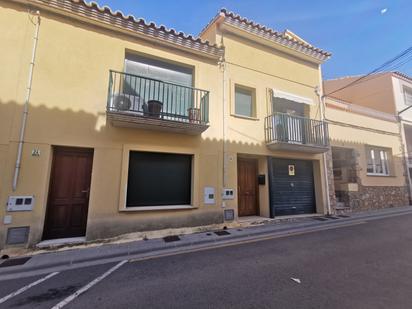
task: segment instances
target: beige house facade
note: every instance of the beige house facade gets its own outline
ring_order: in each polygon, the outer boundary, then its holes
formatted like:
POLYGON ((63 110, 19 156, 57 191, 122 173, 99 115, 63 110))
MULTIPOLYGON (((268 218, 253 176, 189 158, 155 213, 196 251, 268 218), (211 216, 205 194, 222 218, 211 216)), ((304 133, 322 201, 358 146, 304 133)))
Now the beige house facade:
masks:
POLYGON ((410 198, 410 166, 408 157, 412 142, 409 121, 411 113, 408 108, 412 103, 409 95, 412 83, 409 77, 398 72, 387 72, 369 76, 358 80, 363 76, 347 77, 324 81, 324 87, 327 98, 327 113, 331 110, 333 117, 326 114, 326 118, 330 125, 330 134, 334 166, 335 186, 338 208, 353 210, 378 208, 408 205, 410 198), (335 125, 340 130, 335 130, 335 125), (331 108, 337 110, 332 112, 331 108))
POLYGON ((0 1, 1 38, 4 44, 0 78, 0 201, 3 206, 0 227, 0 246, 32 246, 43 240, 75 238, 94 240, 131 232, 222 223, 252 216, 268 217, 331 212, 325 159, 329 146, 327 125, 322 119, 320 66, 331 55, 310 45, 291 32, 276 32, 222 9, 197 38, 83 1, 0 1))
POLYGON ((404 194, 405 182, 399 149, 401 144, 397 121, 389 111, 357 113, 346 103, 324 100, 320 66, 329 59, 330 54, 311 45, 289 30, 279 32, 222 9, 199 34, 195 37, 81 0, 0 0, 0 39, 4 42, 0 78, 0 202, 1 206, 0 246, 33 246, 42 241, 58 239, 96 240, 131 232, 217 224, 256 217, 273 218, 298 215, 333 214, 339 210, 334 196, 340 191, 360 192, 365 197, 370 187, 389 186, 404 194), (371 177, 363 170, 356 174, 357 181, 340 181, 334 177, 333 157, 334 147, 351 148, 358 152, 359 166, 366 164, 365 144, 385 147, 391 160, 388 177, 371 177), (353 129, 338 123, 352 123, 353 129), (357 128, 366 122, 367 129, 357 128))

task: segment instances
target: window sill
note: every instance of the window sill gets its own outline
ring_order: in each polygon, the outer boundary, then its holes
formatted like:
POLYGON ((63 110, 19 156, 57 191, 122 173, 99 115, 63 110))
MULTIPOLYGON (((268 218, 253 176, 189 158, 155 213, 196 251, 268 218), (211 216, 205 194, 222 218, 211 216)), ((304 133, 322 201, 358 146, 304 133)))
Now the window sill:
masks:
POLYGON ((365 175, 373 177, 397 177, 394 175, 390 175, 380 174, 368 173, 365 175))
POLYGON ((122 212, 134 212, 149 211, 153 211, 172 210, 185 210, 196 209, 199 207, 195 207, 190 205, 166 205, 164 206, 151 206, 131 207, 126 207, 119 210, 122 212))
POLYGON ((259 121, 259 118, 247 116, 235 114, 231 114, 232 117, 243 119, 257 121, 259 121))

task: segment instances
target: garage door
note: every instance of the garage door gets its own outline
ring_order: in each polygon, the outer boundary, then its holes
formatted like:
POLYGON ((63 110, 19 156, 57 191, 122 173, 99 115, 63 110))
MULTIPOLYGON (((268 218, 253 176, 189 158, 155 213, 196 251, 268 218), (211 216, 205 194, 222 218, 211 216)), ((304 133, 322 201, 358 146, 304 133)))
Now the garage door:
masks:
POLYGON ((315 204, 313 170, 313 165, 311 161, 297 160, 281 159, 269 158, 270 190, 271 212, 272 217, 276 216, 314 213, 316 209, 315 204))

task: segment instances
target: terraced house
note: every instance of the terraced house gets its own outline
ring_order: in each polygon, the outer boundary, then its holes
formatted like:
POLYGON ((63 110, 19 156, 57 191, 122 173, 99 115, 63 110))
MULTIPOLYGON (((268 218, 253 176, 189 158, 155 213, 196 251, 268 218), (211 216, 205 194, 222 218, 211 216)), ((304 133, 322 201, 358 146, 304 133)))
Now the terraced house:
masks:
POLYGON ((66 238, 97 239, 129 232, 220 223, 252 216, 272 217, 318 213, 324 214, 334 212, 333 176, 327 171, 331 163, 326 154, 330 149, 327 123, 323 119, 321 64, 329 58, 330 54, 311 45, 290 31, 277 32, 225 10, 220 11, 203 30, 198 38, 79 0, 0 0, 0 17, 2 49, 0 83, 0 199, 2 219, 0 227, 0 245, 33 245, 43 240, 66 238))
POLYGON ((410 188, 412 133, 412 112, 410 108, 412 101, 412 78, 398 72, 385 72, 366 76, 358 76, 346 77, 325 81, 325 92, 329 94, 327 101, 327 110, 332 107, 331 114, 333 119, 326 118, 330 124, 331 132, 331 139, 335 179, 335 189, 339 207, 351 210, 359 210, 408 205, 410 201, 411 187, 410 188))

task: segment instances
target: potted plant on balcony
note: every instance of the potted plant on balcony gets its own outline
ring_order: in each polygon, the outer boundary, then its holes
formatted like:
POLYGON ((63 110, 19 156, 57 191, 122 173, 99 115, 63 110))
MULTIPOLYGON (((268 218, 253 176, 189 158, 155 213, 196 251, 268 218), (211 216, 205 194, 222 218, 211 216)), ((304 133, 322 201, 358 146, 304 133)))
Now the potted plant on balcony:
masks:
POLYGON ((200 123, 201 117, 200 109, 192 107, 188 109, 189 121, 191 123, 200 123))
POLYGON ((154 118, 159 118, 163 105, 163 103, 157 100, 149 100, 147 103, 147 114, 144 115, 147 116, 154 118))

